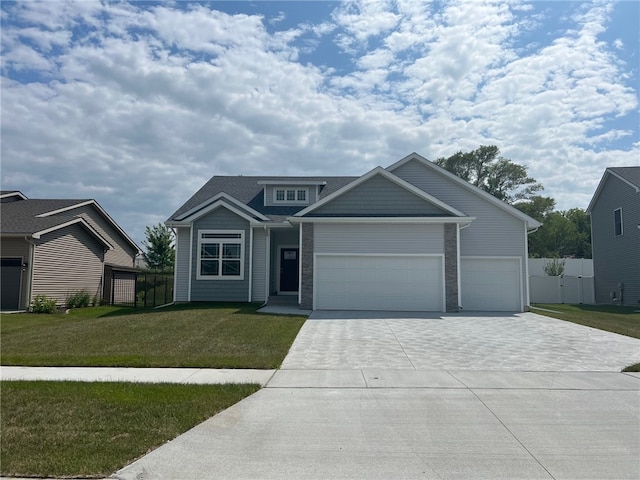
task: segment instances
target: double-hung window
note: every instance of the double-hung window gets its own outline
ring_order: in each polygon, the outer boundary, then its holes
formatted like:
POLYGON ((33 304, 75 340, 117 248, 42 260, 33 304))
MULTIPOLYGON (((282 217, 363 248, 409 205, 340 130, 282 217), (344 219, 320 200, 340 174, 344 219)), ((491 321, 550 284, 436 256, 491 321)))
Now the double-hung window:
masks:
POLYGON ((211 279, 242 280, 244 277, 244 231, 200 230, 198 233, 198 264, 197 279, 211 279))

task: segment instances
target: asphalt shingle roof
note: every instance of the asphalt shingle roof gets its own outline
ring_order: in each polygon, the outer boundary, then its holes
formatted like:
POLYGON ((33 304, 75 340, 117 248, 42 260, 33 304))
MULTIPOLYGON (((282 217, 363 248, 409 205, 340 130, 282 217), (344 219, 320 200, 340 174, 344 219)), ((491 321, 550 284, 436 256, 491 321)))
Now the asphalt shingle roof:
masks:
POLYGON ((271 219, 272 221, 279 222, 301 210, 307 206, 264 206, 263 192, 265 185, 257 183, 265 181, 270 182, 274 181, 291 182, 326 182, 320 193, 319 199, 323 198, 358 178, 359 177, 313 177, 297 176, 293 177, 279 176, 214 176, 167 220, 175 220, 182 214, 206 202, 220 193, 225 193, 271 219))
POLYGON ((635 167, 610 167, 609 170, 613 172, 636 186, 640 188, 640 165, 635 167))
POLYGON ((37 217, 37 215, 68 207, 85 202, 90 200, 50 199, 28 199, 11 202, 7 202, 0 204, 0 231, 4 234, 22 234, 29 235, 61 224, 68 220, 66 217, 62 218, 59 216, 41 217, 37 217))

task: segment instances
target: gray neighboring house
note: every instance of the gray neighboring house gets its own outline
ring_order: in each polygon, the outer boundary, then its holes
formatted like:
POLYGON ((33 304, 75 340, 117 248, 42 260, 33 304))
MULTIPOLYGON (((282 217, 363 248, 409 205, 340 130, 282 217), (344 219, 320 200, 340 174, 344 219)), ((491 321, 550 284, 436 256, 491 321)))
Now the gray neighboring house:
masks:
POLYGON ((176 231, 176 252, 174 298, 176 302, 215 301, 267 302, 274 296, 291 296, 302 309, 338 310, 457 311, 461 308, 474 311, 525 311, 529 304, 527 253, 527 234, 541 225, 537 221, 414 153, 386 168, 378 167, 359 177, 292 177, 214 176, 167 220, 166 224, 176 231))
POLYGON ((105 272, 133 270, 135 258, 141 250, 94 199, 29 199, 19 191, 0 191, 0 210, 1 220, 0 239, 1 273, 0 294, 2 310, 20 310, 28 308, 31 300, 38 295, 45 295, 55 299, 59 305, 64 305, 68 295, 86 289, 92 297, 103 298, 108 287, 105 272))
POLYGON ((632 167, 612 167, 606 169, 587 210, 591 217, 592 243, 596 303, 609 303, 633 305, 640 305, 640 166, 632 167))

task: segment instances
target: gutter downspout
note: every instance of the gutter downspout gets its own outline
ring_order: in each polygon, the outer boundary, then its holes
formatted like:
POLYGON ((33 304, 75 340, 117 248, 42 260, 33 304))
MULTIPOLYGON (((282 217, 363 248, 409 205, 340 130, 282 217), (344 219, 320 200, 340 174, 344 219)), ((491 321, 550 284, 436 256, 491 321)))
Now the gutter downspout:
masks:
POLYGON ((174 304, 176 300, 177 284, 177 270, 176 265, 177 267, 178 245, 178 237, 176 228, 170 227, 174 235, 174 267, 173 265, 174 271, 173 289, 172 302, 169 304, 174 304))
POLYGON ((265 276, 265 299, 263 303, 260 308, 264 307, 268 304, 269 294, 269 289, 270 265, 270 242, 271 244, 270 235, 270 231, 266 224, 262 227, 264 228, 266 240, 265 241, 265 257, 266 261, 265 276))
POLYGON ((252 295, 253 277, 252 279, 253 267, 253 227, 249 224, 249 260, 248 271, 249 269, 248 276, 248 300, 247 298, 248 303, 251 303, 252 295))
POLYGON ((457 226, 457 274, 458 296, 458 310, 460 311, 464 310, 461 304, 462 295, 461 280, 461 250, 460 245, 461 243, 460 234, 461 231, 471 225, 471 223, 464 224, 462 225, 458 223, 457 226))
POLYGON ((32 293, 33 274, 35 255, 35 242, 25 235, 25 240, 29 245, 29 263, 27 279, 27 298, 26 309, 28 312, 31 301, 32 293))

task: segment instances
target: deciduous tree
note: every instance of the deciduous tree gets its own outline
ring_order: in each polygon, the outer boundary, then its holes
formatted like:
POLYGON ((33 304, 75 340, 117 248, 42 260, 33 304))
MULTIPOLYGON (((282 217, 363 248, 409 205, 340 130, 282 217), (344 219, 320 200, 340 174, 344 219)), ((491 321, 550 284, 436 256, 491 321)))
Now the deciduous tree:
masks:
POLYGON ((515 163, 510 160, 500 156, 500 152, 497 146, 491 145, 489 146, 481 146, 477 149, 469 152, 460 151, 450 157, 437 159, 435 163, 465 180, 508 203, 512 203, 522 200, 529 199, 537 192, 543 189, 541 184, 527 175, 527 167, 515 163))
POLYGON ((142 254, 147 264, 149 269, 155 271, 170 271, 173 269, 175 254, 173 230, 160 223, 151 227, 147 226, 145 230, 146 241, 142 242, 147 251, 142 254))

